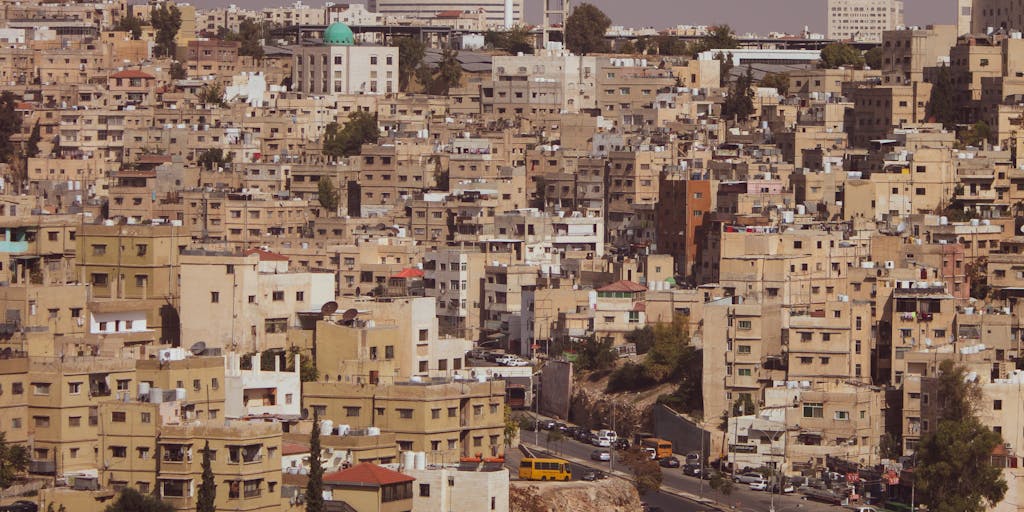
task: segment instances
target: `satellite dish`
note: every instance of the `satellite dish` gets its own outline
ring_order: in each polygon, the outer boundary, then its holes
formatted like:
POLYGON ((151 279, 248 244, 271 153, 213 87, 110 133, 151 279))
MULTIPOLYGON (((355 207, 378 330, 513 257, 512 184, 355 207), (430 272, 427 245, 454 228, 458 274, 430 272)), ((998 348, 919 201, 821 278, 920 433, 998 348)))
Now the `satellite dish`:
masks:
POLYGON ((198 341, 191 346, 189 350, 192 354, 197 356, 201 355, 205 352, 206 348, 206 344, 202 341, 198 341))
POLYGON ((350 308, 343 313, 342 317, 342 321, 351 321, 355 319, 358 315, 358 309, 350 308))
POLYGON ((379 223, 376 227, 377 230, 383 230, 387 228, 387 225, 384 223, 379 223))
POLYGON ((902 233, 906 231, 907 227, 906 223, 905 222, 901 222, 897 225, 896 229, 896 233, 902 233))
POLYGON ((339 307, 336 301, 330 301, 322 305, 321 314, 326 316, 335 313, 339 307))
POLYGON ((1023 233, 1024 233, 1024 226, 1023 224, 1020 228, 1020 232, 1023 233))

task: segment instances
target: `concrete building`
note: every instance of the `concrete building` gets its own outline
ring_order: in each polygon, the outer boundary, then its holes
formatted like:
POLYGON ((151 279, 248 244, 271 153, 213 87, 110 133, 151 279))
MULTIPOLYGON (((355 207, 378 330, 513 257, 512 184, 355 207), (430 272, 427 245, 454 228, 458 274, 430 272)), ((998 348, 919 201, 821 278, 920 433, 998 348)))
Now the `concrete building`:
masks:
POLYGON ((472 510, 492 510, 498 512, 509 512, 509 470, 498 463, 478 461, 467 461, 455 466, 432 467, 428 469, 412 468, 401 468, 403 473, 415 479, 412 512, 428 512, 459 509, 472 510))
POLYGON ((400 512, 412 510, 413 504, 413 477, 396 472, 371 463, 362 463, 340 471, 324 474, 323 481, 325 493, 330 493, 330 500, 325 501, 325 510, 352 510, 356 512, 400 512), (340 502, 337 507, 331 502, 340 502))
POLYGON ((954 25, 931 25, 924 28, 910 28, 885 31, 882 36, 882 70, 884 84, 908 84, 922 81, 924 68, 933 67, 949 57, 949 49, 955 45, 958 35, 954 25))
POLYGON ((904 2, 900 0, 829 0, 827 6, 827 35, 828 39, 849 40, 861 42, 881 42, 883 31, 892 30, 904 25, 904 2))
MULTIPOLYGON (((971 19, 970 32, 974 34, 986 34, 990 29, 1021 30, 1024 26, 1024 6, 1011 0, 973 0, 970 10, 971 19)), ((967 5, 961 5, 961 10, 967 5)))
POLYGON ((482 382, 467 380, 430 383, 426 382, 397 382, 393 384, 354 386, 349 383, 339 382, 331 376, 331 380, 304 384, 304 407, 318 414, 321 419, 329 419, 354 429, 376 428, 383 433, 394 433, 400 451, 425 451, 428 463, 454 463, 461 457, 479 455, 494 457, 504 452, 504 413, 506 386, 505 381, 495 380, 482 382))
POLYGON ((342 95, 357 94, 380 95, 398 92, 398 47, 356 45, 352 30, 343 23, 334 23, 325 30, 322 44, 305 44, 293 47, 293 67, 292 82, 295 90, 312 95, 342 95))
POLYGON ((439 2, 423 0, 368 0, 367 9, 382 15, 427 22, 433 19, 440 13, 447 11, 474 11, 482 8, 486 13, 486 23, 493 28, 507 29, 523 24, 525 20, 524 0, 486 0, 482 1, 464 0, 446 0, 439 2))
POLYGON ((301 414, 301 402, 300 355, 296 354, 292 372, 282 367, 283 357, 274 357, 273 370, 263 370, 261 354, 257 353, 252 356, 250 362, 250 369, 244 370, 241 366, 241 358, 239 354, 230 354, 226 357, 225 382, 225 417, 229 418, 264 417, 268 415, 280 418, 299 418, 301 414))

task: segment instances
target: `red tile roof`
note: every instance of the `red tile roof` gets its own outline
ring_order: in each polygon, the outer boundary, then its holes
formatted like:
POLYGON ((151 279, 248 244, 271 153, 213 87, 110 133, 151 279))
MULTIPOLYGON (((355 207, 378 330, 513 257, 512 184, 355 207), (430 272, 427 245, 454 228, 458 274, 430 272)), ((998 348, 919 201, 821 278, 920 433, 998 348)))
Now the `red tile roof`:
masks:
POLYGON ((310 452, 310 446, 305 444, 288 442, 283 442, 281 450, 282 450, 282 455, 292 455, 308 453, 310 452))
POLYGON ((249 249, 244 252, 244 255, 247 256, 253 254, 258 254, 260 261, 289 261, 288 257, 283 255, 266 251, 259 249, 249 249))
POLYGON ((133 78, 154 79, 154 76, 144 72, 140 70, 132 69, 127 69, 114 74, 109 76, 112 78, 133 78))
POLYGON ((420 278, 424 277, 424 271, 414 268, 406 268, 400 272, 391 276, 393 278, 402 278, 406 279, 415 278, 420 278))
POLYGON ((599 292, 624 292, 635 293, 647 291, 645 286, 630 281, 620 280, 620 281, 613 283, 598 289, 599 292))
POLYGON ((447 10, 443 11, 437 13, 436 18, 458 18, 464 13, 459 10, 447 10))
POLYGON ((340 484, 367 484, 380 486, 415 481, 413 477, 384 468, 375 464, 364 462, 347 469, 324 475, 323 481, 340 484))

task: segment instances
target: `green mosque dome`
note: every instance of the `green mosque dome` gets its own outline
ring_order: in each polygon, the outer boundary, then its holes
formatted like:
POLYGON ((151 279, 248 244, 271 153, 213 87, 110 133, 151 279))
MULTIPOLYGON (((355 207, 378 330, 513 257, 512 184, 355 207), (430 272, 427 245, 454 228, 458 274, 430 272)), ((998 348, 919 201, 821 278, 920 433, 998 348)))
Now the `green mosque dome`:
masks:
POLYGON ((338 22, 332 24, 324 31, 323 38, 324 43, 331 45, 340 45, 349 46, 354 45, 354 35, 351 29, 346 24, 338 22))

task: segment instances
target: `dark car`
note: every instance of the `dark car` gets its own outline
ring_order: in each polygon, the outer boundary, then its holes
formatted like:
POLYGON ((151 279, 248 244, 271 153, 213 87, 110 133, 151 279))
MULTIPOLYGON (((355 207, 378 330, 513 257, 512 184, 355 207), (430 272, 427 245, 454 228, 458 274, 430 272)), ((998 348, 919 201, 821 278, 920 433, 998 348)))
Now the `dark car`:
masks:
POLYGON ((666 457, 659 460, 659 464, 663 467, 670 468, 676 468, 680 467, 680 463, 679 459, 673 456, 674 457, 666 457))
POLYGON ((554 420, 548 419, 543 419, 538 422, 541 429, 550 430, 555 427, 556 423, 554 420))
POLYGON ((613 444, 614 448, 621 450, 627 450, 630 448, 630 444, 628 440, 620 437, 616 439, 616 440, 613 444))
POLYGON ((581 442, 590 443, 592 434, 590 430, 586 428, 580 427, 579 430, 574 433, 574 437, 576 440, 581 442))
POLYGON ((580 478, 585 481, 594 481, 603 479, 607 479, 608 475, 602 471, 598 470, 594 470, 583 474, 584 475, 580 478))
POLYGON ((18 500, 11 504, 4 506, 0 506, 0 512, 38 512, 39 508, 37 504, 26 500, 18 500))
POLYGON ((700 477, 702 473, 701 466, 697 464, 685 464, 682 471, 684 475, 692 476, 696 477, 700 477))

